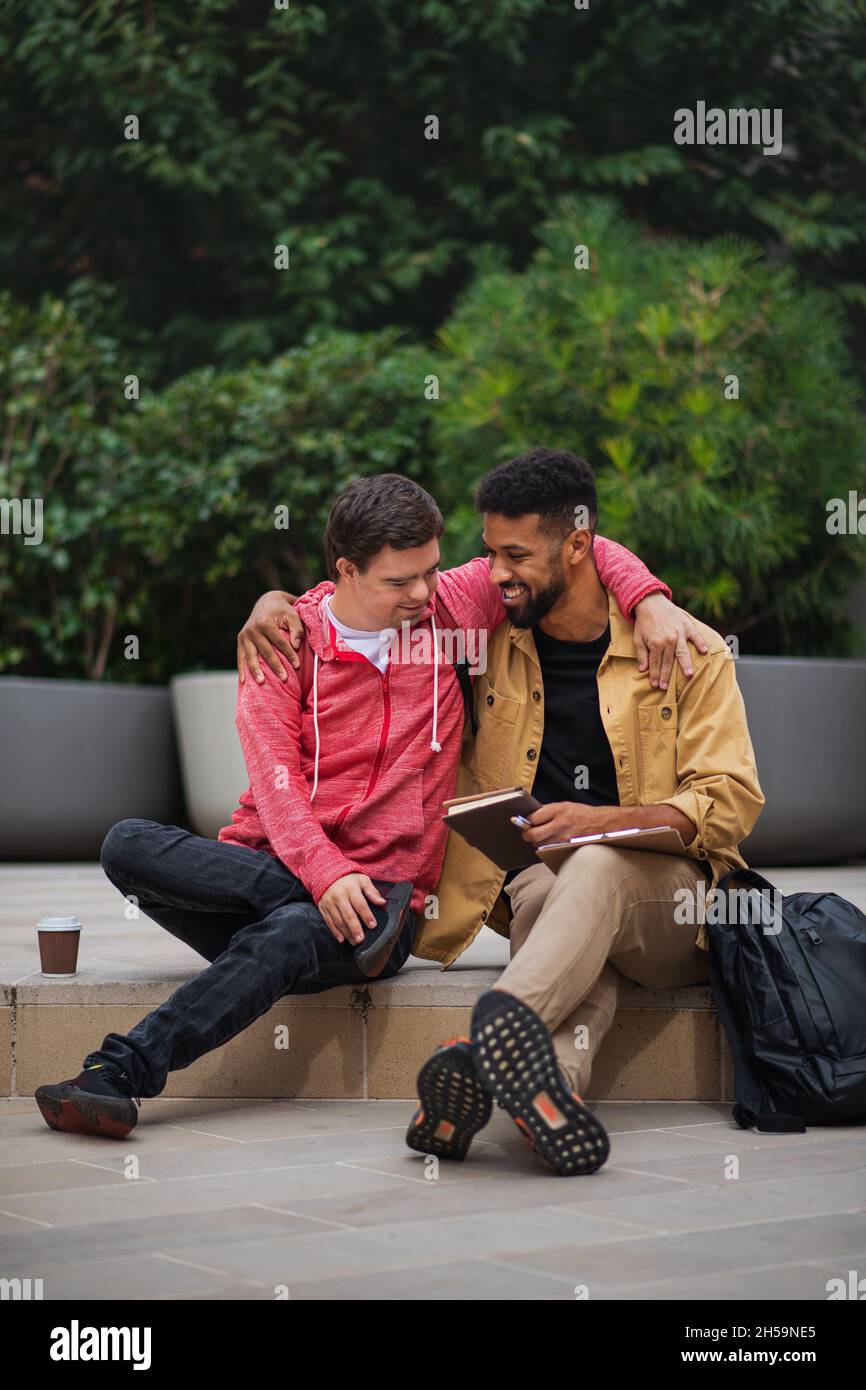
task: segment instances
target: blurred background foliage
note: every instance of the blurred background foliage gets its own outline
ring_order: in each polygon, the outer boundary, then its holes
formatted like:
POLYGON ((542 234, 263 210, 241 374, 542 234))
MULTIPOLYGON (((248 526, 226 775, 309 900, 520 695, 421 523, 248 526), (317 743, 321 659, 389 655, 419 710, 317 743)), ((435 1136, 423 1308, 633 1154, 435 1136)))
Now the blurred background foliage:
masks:
POLYGON ((596 471, 602 529, 646 558, 671 584, 679 601, 753 652, 842 651, 846 642, 845 599, 863 561, 864 536, 827 534, 826 502, 865 478, 866 431, 844 342, 842 315, 830 294, 798 283, 790 268, 769 266, 753 243, 730 237, 693 242, 667 236, 651 238, 608 199, 568 200, 541 229, 541 248, 524 274, 509 271, 497 254, 482 254, 476 277, 440 334, 445 359, 437 438, 442 479, 448 479, 450 531, 463 554, 478 538, 478 523, 464 494, 449 489, 473 460, 473 475, 544 440, 576 440, 596 471), (589 269, 574 269, 575 246, 589 247, 589 269))
POLYGON ((760 0, 726 7, 711 0, 594 0, 586 12, 537 0, 366 0, 354 5, 202 0, 190 7, 161 0, 57 0, 47 8, 0 0, 0 292, 0 497, 44 496, 46 535, 40 547, 4 535, 0 549, 0 671, 161 681, 182 668, 231 665, 234 632, 262 587, 301 587, 321 573, 320 533, 332 494, 357 474, 393 470, 415 476, 434 492, 449 518, 444 560, 455 563, 478 549, 470 490, 488 466, 534 443, 573 447, 598 468, 603 530, 635 548, 697 613, 753 651, 840 653, 852 648, 845 607, 864 539, 826 535, 826 502, 866 483, 858 388, 866 355, 866 9, 862 0, 760 0), (783 109, 784 149, 774 158, 750 146, 675 146, 673 111, 697 103, 783 109), (574 245, 590 245, 590 269, 574 270, 574 245), (290 247, 291 269, 274 270, 274 246, 290 247), (140 635, 140 660, 123 658, 127 633, 140 635), (740 400, 723 399, 724 376, 739 376, 740 400), (123 139, 127 116, 140 117, 140 141, 123 139), (274 529, 274 507, 290 508, 290 530, 274 529), (439 116, 439 141, 424 140, 427 116, 439 116), (124 380, 139 377, 141 400, 126 399, 124 380))
POLYGON ((334 493, 361 473, 399 472, 430 483, 432 411, 424 398, 422 348, 396 345, 393 329, 362 335, 337 330, 318 336, 267 364, 234 371, 202 366, 139 402, 124 401, 115 343, 90 340, 66 307, 48 298, 34 315, 0 299, 0 387, 10 468, 0 467, 0 494, 44 497, 44 540, 39 546, 7 543, 0 551, 1 672, 162 681, 181 669, 231 666, 234 633, 262 589, 287 586, 300 592, 322 576, 321 535, 334 493), (123 639, 131 633, 141 640, 138 659, 126 659, 123 639))
POLYGON ((515 269, 531 258, 535 229, 564 193, 612 192, 655 231, 702 237, 723 232, 747 235, 802 276, 844 298, 857 336, 866 322, 866 13, 862 0, 756 0, 730 6, 714 0, 595 0, 582 12, 565 0, 361 0, 355 4, 293 2, 286 10, 252 0, 54 0, 47 6, 0 0, 0 199, 0 273, 6 288, 33 304, 45 289, 63 299, 78 279, 95 281, 97 326, 105 330, 109 310, 151 385, 203 364, 235 366, 274 356, 311 328, 330 324, 361 330, 399 323, 423 339, 446 318, 454 293, 469 278, 468 251, 486 242, 502 248, 515 269), (676 146, 673 113, 700 100, 712 106, 782 108, 784 147, 777 157, 739 145, 676 146), (290 246, 291 271, 274 273, 273 247, 290 246), (123 138, 127 115, 140 118, 140 140, 123 138), (425 140, 425 116, 439 116, 439 140, 425 140))

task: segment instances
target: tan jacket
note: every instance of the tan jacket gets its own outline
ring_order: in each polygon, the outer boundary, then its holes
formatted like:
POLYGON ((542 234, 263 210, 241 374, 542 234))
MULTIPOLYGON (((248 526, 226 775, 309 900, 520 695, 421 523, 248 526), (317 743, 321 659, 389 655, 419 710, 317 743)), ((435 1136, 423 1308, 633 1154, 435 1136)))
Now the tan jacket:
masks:
MULTIPOLYGON (((687 854, 710 864, 714 883, 726 870, 746 864, 736 846, 751 830, 764 803, 731 652, 717 632, 698 623, 708 647, 706 655, 694 652, 694 675, 687 680, 678 664, 668 691, 652 687, 646 674, 638 671, 632 629, 608 591, 611 641, 599 665, 597 680, 602 718, 614 759, 621 806, 665 803, 679 808, 698 828, 687 854)), ((544 695, 541 672, 531 631, 502 623, 488 648, 486 672, 475 679, 478 737, 465 730, 456 794, 461 796, 513 786, 532 787, 544 728, 544 695)), ((450 965, 468 947, 484 923, 508 936, 508 914, 500 894, 505 872, 451 831, 436 897, 437 916, 421 917, 414 954, 450 965)), ((709 948, 699 901, 697 946, 709 948)))

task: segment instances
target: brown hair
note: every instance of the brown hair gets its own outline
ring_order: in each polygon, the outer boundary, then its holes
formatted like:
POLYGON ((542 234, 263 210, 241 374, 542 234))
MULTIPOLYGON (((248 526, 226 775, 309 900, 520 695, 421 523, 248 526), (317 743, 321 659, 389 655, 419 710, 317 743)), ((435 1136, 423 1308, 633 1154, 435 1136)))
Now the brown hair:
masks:
POLYGON ((356 479, 340 494, 331 508, 324 534, 324 550, 329 578, 337 581, 336 559, 343 557, 355 564, 363 572, 378 552, 388 545, 398 550, 418 547, 442 535, 444 527, 442 516, 433 498, 417 483, 401 475, 390 473, 356 479))

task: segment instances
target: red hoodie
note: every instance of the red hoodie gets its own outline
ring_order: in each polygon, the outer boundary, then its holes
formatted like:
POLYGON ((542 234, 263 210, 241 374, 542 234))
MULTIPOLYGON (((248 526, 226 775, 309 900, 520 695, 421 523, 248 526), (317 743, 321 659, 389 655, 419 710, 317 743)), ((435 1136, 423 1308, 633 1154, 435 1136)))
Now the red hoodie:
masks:
MULTIPOLYGON (((423 618, 411 626, 411 644, 394 644, 384 677, 370 661, 342 644, 330 622, 323 628, 322 599, 336 587, 325 581, 299 598, 297 606, 313 656, 311 676, 302 688, 298 674, 281 655, 288 678, 284 683, 264 665, 264 683, 249 679, 239 685, 236 722, 251 783, 229 825, 220 830, 218 840, 272 853, 303 882, 316 904, 332 882, 354 871, 391 881, 413 881, 412 907, 419 910, 439 880, 447 830, 442 818, 442 801, 454 794, 465 717, 462 693, 451 662, 458 653, 432 636, 434 625, 452 637, 466 634, 467 652, 474 653, 506 616, 497 586, 490 582, 488 560, 479 557, 460 567, 443 572, 423 618)), ((631 551, 596 535, 594 556, 601 583, 611 590, 626 618, 640 599, 655 591, 671 593, 631 551)))

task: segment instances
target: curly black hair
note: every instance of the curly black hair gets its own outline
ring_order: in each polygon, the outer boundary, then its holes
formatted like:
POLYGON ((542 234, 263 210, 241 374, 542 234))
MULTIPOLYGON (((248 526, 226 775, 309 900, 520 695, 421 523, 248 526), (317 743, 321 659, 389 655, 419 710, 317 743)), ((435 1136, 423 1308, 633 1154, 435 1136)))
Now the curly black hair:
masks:
POLYGON ((564 538, 580 524, 594 532, 597 524, 597 497, 593 471, 588 463, 569 451, 539 447, 496 467, 482 479, 476 490, 475 504, 478 511, 496 513, 513 518, 532 513, 539 514, 541 529, 548 535, 564 538), (578 508, 583 508, 582 519, 578 519, 578 508))

